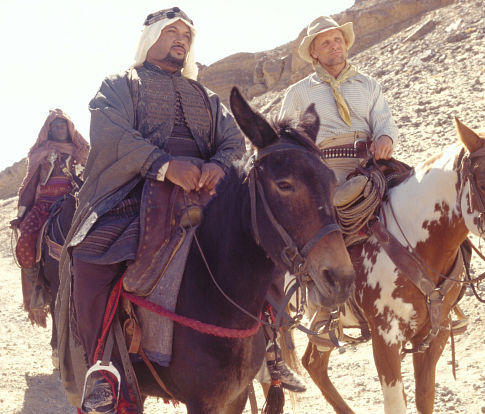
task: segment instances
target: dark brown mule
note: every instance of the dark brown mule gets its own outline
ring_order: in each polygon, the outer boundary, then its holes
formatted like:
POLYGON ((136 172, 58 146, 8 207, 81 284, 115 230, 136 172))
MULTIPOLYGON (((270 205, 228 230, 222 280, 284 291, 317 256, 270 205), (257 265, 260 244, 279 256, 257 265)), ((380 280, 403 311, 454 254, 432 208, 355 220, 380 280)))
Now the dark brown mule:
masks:
MULTIPOLYGON (((390 191, 389 202, 384 203, 388 231, 414 254, 433 286, 447 285, 444 275, 448 275, 455 279, 460 276, 452 273, 462 243, 470 232, 480 236, 484 230, 483 215, 485 211, 485 136, 480 136, 456 120, 457 128, 461 143, 419 165, 408 179, 390 191)), ((415 350, 422 348, 422 352, 413 353, 417 411, 422 414, 428 414, 433 411, 435 392, 435 374, 436 364, 450 335, 450 311, 460 292, 461 284, 452 280, 449 289, 443 298, 442 313, 438 315, 439 331, 427 349, 426 344, 432 329, 425 296, 391 260, 374 236, 351 253, 356 271, 355 296, 370 326, 375 363, 383 391, 385 412, 391 414, 406 413, 406 401, 401 372, 401 351, 408 341, 415 350)), ((338 413, 353 413, 334 387, 328 376, 328 364, 331 351, 318 352, 314 344, 309 343, 303 359, 303 364, 327 400, 338 413)), ((343 319, 344 327, 358 327, 356 321, 343 319)), ((440 296, 435 292, 430 296, 439 302, 440 296)))
MULTIPOLYGON (((313 107, 305 113, 298 125, 283 124, 273 127, 249 107, 237 90, 233 89, 231 96, 231 107, 238 124, 257 149, 256 157, 249 173, 243 168, 230 170, 217 189, 218 195, 205 209, 203 221, 196 234, 209 266, 217 282, 232 300, 255 316, 262 311, 266 293, 275 275, 281 274, 294 265, 287 261, 291 256, 288 242, 277 227, 281 227, 306 258, 303 268, 311 279, 307 284, 321 304, 332 306, 347 300, 355 275, 341 235, 336 226, 332 203, 335 180, 332 172, 322 163, 314 142, 319 121, 313 107), (250 195, 251 179, 255 185, 254 199, 250 195), (268 216, 270 211, 275 221, 268 216)), ((227 414, 242 413, 246 403, 248 386, 262 364, 265 350, 264 338, 261 330, 254 336, 241 339, 222 338, 201 333, 176 323, 174 329, 172 359, 169 367, 154 366, 171 394, 186 405, 189 414, 210 413, 227 414)), ((253 327, 256 322, 244 314, 226 299, 212 281, 198 248, 192 243, 177 302, 176 313, 221 327, 243 330, 253 327)), ((158 385, 144 363, 134 364, 142 395, 167 396, 158 385)))
POLYGON ((57 345, 57 330, 55 320, 55 303, 59 287, 59 263, 60 251, 70 227, 76 206, 76 202, 73 194, 66 194, 57 201, 51 208, 51 215, 48 220, 42 244, 42 250, 40 266, 40 276, 43 281, 49 300, 48 310, 52 319, 52 332, 50 344, 52 349, 52 359, 54 367, 58 369, 57 345))

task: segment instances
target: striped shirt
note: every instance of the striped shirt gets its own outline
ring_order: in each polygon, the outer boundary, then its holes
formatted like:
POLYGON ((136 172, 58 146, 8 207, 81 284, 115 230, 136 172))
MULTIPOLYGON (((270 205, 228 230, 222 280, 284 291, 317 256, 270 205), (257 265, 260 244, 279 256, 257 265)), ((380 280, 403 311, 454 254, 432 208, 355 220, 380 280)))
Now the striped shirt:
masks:
POLYGON ((349 108, 351 120, 351 126, 347 125, 340 116, 329 83, 321 81, 315 72, 295 84, 289 87, 281 107, 280 118, 297 116, 305 111, 311 103, 315 103, 316 110, 320 118, 320 126, 317 138, 317 145, 327 138, 336 135, 346 134, 350 132, 361 131, 376 137, 387 135, 392 138, 395 146, 398 141, 398 130, 385 99, 380 86, 376 80, 364 74, 360 73, 344 81, 339 88, 349 108))

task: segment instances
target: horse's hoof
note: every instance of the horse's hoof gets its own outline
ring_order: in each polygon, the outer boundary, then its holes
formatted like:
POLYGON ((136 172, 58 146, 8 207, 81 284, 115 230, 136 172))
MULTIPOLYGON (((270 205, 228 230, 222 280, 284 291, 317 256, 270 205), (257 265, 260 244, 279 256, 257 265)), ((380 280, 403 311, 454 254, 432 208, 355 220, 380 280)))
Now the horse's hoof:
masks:
POLYGON ((55 370, 59 370, 59 358, 58 351, 57 349, 53 349, 51 358, 53 366, 55 370))

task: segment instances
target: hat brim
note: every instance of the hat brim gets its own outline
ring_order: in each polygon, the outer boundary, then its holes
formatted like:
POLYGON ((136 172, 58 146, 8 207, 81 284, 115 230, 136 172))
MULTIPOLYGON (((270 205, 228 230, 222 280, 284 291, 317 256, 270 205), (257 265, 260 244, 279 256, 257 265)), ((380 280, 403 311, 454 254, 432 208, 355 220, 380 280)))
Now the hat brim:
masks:
POLYGON ((347 45, 347 49, 350 49, 353 44, 355 40, 355 37, 353 29, 353 22, 348 22, 340 26, 334 27, 330 27, 313 34, 305 36, 301 42, 298 51, 299 54, 302 59, 308 62, 313 63, 314 59, 310 56, 310 46, 312 42, 315 37, 330 30, 337 29, 341 30, 346 40, 347 45))

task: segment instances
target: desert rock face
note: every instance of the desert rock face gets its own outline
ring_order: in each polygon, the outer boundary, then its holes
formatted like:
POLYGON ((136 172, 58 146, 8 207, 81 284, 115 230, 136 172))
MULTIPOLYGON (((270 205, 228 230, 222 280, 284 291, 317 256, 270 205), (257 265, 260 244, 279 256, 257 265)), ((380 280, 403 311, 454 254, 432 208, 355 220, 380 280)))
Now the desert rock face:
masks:
POLYGON ((2 171, 0 174, 0 199, 6 199, 17 195, 20 186, 26 173, 27 169, 27 159, 23 157, 23 159, 2 171))
MULTIPOLYGON (((298 47, 302 39, 307 34, 304 27, 297 39, 272 50, 258 53, 240 53, 230 56, 207 67, 203 67, 199 73, 199 80, 222 98, 223 102, 227 103, 230 90, 234 85, 238 86, 249 99, 271 91, 279 91, 308 75, 312 70, 312 66, 300 58, 298 54, 298 47)), ((440 7, 450 4, 453 0, 434 0, 426 1, 404 0, 359 0, 349 9, 332 17, 339 23, 353 21, 356 40, 351 51, 354 55, 413 24, 423 14, 440 7)))

